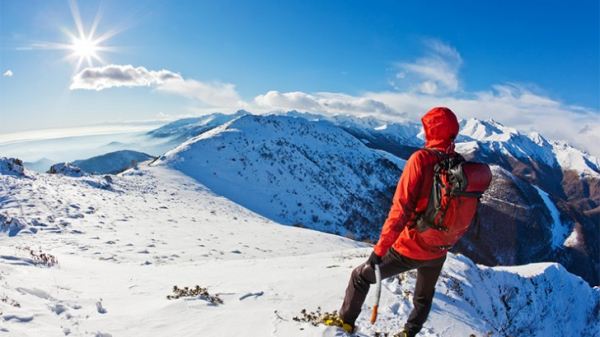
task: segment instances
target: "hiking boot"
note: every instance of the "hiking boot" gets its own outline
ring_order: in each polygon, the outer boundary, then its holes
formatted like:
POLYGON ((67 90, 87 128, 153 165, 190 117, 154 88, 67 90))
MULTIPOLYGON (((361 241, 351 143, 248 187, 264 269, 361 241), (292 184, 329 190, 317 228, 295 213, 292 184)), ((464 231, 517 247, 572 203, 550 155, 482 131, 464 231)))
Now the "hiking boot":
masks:
POLYGON ((352 333, 356 331, 354 326, 351 325, 346 323, 341 319, 339 315, 333 314, 325 314, 319 319, 319 323, 321 323, 328 326, 333 326, 341 328, 347 332, 352 333))
POLYGON ((415 335, 408 332, 404 329, 403 328, 400 332, 396 333, 393 337, 414 337, 415 335))

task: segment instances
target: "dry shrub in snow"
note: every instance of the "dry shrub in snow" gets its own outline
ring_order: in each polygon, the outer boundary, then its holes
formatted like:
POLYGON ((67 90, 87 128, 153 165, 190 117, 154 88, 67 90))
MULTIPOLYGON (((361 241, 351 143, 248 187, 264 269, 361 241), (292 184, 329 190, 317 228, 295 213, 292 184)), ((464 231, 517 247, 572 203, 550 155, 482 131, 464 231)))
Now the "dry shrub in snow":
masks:
POLYGON ((207 290, 207 288, 204 288, 197 285, 193 288, 185 287, 182 289, 175 285, 173 288, 174 295, 168 295, 167 298, 168 300, 178 299, 182 297, 198 297, 198 296, 202 299, 207 301, 214 305, 223 304, 223 300, 220 298, 218 294, 214 295, 210 295, 207 290))
POLYGON ((29 252, 33 262, 36 265, 44 265, 48 267, 50 267, 56 264, 58 264, 58 261, 56 257, 50 254, 49 254, 42 252, 41 247, 38 252, 36 252, 28 246, 23 246, 25 247, 20 247, 19 249, 29 252))

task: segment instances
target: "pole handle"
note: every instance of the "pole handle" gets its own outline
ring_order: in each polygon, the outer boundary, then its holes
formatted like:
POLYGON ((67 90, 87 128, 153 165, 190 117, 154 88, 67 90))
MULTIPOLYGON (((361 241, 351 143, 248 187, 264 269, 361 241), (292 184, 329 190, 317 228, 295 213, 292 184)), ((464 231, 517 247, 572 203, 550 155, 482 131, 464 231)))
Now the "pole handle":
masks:
POLYGON ((378 307, 379 305, 381 293, 381 275, 380 268, 379 264, 375 264, 375 271, 374 269, 376 280, 376 287, 375 302, 373 306, 373 311, 371 319, 371 323, 374 324, 377 318, 378 307))

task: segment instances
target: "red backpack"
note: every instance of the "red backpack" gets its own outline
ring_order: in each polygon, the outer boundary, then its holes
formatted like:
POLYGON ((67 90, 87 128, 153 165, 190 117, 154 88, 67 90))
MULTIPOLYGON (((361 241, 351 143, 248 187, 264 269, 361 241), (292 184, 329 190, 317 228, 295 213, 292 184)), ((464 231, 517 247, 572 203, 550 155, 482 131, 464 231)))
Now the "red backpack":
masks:
POLYGON ((434 179, 427 207, 423 212, 417 213, 412 227, 416 228, 422 241, 432 247, 432 251, 436 251, 448 249, 467 231, 472 221, 476 215, 480 199, 491 183, 492 175, 489 166, 484 163, 467 161, 459 154, 453 157, 438 150, 425 148, 427 151, 433 154, 439 159, 434 168, 434 179))

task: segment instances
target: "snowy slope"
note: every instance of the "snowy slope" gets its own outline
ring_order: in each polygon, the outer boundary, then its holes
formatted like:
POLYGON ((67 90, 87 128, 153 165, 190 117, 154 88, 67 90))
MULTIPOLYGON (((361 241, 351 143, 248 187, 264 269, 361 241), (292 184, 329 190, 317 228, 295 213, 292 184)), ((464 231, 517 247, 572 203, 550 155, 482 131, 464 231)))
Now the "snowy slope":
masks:
POLYGON ((168 139, 171 143, 176 145, 196 136, 244 115, 249 114, 249 112, 242 110, 240 110, 234 114, 228 114, 216 113, 194 118, 187 118, 175 121, 147 133, 151 137, 168 139))
POLYGON ((552 220, 551 226, 552 230, 552 242, 553 246, 558 247, 562 247, 569 233, 569 227, 562 223, 560 219, 560 213, 552 201, 547 193, 536 187, 536 189, 550 213, 552 220))
POLYGON ((246 115, 189 140, 163 156, 156 164, 173 167, 194 178, 215 192, 274 221, 291 225, 300 225, 323 231, 345 235, 349 232, 359 236, 376 236, 385 214, 381 209, 389 209, 394 188, 400 175, 397 161, 390 161, 389 156, 367 147, 357 139, 329 122, 281 116, 258 116, 246 115))
MULTIPOLYGON (((12 336, 340 336, 338 329, 294 321, 304 309, 331 312, 339 307, 351 269, 364 261, 370 250, 365 244, 310 230, 280 225, 257 215, 212 192, 194 179, 164 165, 153 167, 143 166, 109 178, 94 176, 76 178, 14 170, 3 164, 0 179, 0 218, 2 226, 0 252, 0 331, 12 336), (213 305, 200 296, 168 300, 174 286, 206 287, 211 296, 218 294, 224 304, 213 305), (50 267, 39 262, 42 253, 55 258, 58 262, 50 267)), ((555 264, 537 264, 508 268, 490 268, 477 266, 461 255, 450 255, 439 282, 433 309, 422 336, 514 335, 545 336, 554 334, 568 336, 591 336, 600 334, 597 326, 600 289, 591 287, 555 264)), ((409 313, 414 272, 384 282, 379 319, 375 325, 369 324, 371 296, 358 323, 360 337, 396 332, 409 313)))
POLYGON ((421 132, 422 127, 420 123, 411 122, 407 120, 397 121, 391 121, 383 120, 371 117, 358 117, 350 115, 339 114, 326 116, 307 113, 302 113, 295 111, 290 111, 281 114, 284 116, 297 117, 315 121, 320 120, 328 121, 343 129, 362 141, 366 144, 372 143, 376 146, 382 146, 385 142, 414 148, 418 148, 424 145, 424 137, 421 132))

